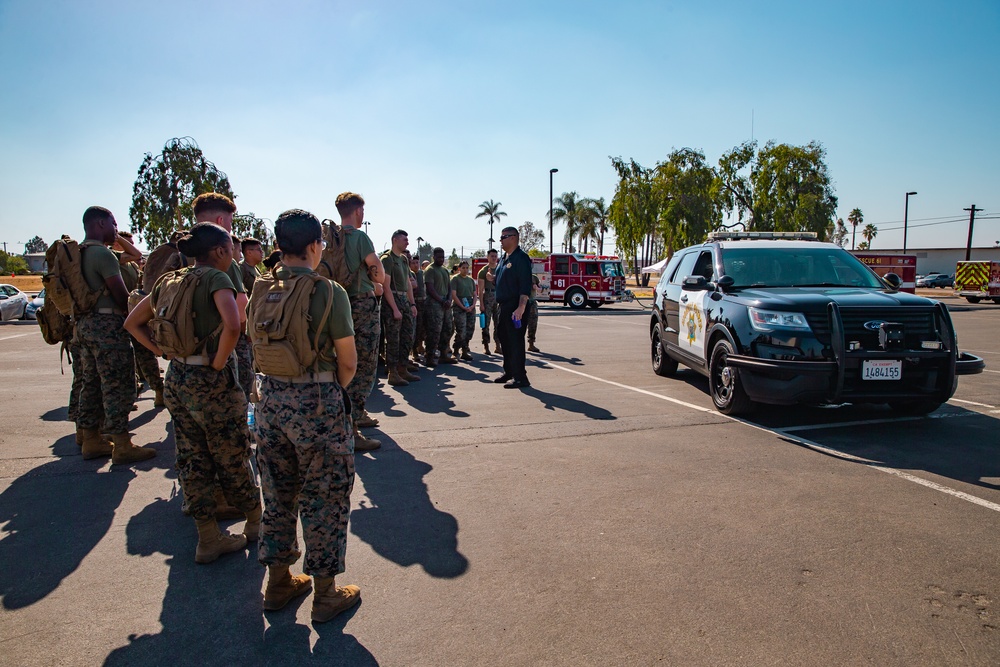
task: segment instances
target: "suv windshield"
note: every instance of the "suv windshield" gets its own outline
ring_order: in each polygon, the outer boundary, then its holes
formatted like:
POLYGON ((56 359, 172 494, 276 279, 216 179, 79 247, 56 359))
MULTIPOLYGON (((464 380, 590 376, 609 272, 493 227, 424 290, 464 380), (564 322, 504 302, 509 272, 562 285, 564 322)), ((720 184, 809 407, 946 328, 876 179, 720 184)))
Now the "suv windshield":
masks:
POLYGON ((818 245, 814 247, 770 247, 761 245, 753 247, 723 248, 722 253, 724 272, 735 280, 734 287, 843 287, 884 288, 885 286, 873 272, 851 254, 840 248, 818 245))

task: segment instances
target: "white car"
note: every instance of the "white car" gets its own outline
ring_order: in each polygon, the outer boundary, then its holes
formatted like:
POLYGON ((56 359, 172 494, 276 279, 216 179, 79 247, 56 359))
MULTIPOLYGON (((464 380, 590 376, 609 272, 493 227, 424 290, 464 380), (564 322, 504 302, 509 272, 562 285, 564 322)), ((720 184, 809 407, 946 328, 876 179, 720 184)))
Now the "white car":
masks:
POLYGON ((17 319, 24 319, 26 310, 28 305, 31 300, 28 295, 22 292, 14 286, 6 284, 0 284, 0 321, 7 321, 17 319))

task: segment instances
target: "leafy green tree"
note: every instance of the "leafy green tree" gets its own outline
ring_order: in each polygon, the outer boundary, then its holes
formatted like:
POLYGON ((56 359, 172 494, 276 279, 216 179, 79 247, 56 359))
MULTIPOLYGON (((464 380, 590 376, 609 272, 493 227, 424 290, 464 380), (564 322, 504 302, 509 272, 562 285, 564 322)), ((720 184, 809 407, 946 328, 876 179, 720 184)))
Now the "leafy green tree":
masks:
POLYGON ((456 248, 453 248, 448 258, 447 263, 450 269, 451 268, 459 264, 460 260, 458 253, 456 248))
POLYGON ((469 259, 478 259, 486 257, 486 251, 482 249, 477 249, 470 255, 469 259))
POLYGON ((653 263, 648 260, 660 251, 663 241, 657 237, 657 228, 663 209, 662 189, 654 186, 654 170, 643 167, 632 158, 627 162, 620 158, 610 158, 619 178, 609 211, 609 221, 616 234, 616 246, 620 254, 629 259, 635 275, 637 285, 642 281, 648 285, 649 274, 639 275, 639 267, 653 263))
POLYGON ((863 223, 863 214, 860 208, 854 208, 848 216, 848 221, 852 226, 852 250, 855 246, 855 239, 858 225, 863 223))
POLYGON ((869 248, 869 242, 865 241, 863 241, 857 245, 857 250, 862 250, 860 251, 868 250, 869 248))
POLYGON ((584 206, 576 191, 572 192, 564 193, 555 199, 552 211, 552 221, 561 221, 565 223, 566 227, 564 238, 568 252, 575 252, 574 243, 582 219, 584 206))
POLYGON ((725 212, 732 214, 751 231, 812 231, 824 238, 835 211, 837 203, 824 160, 826 152, 818 142, 812 142, 805 146, 795 146, 770 142, 758 150, 756 142, 751 141, 736 147, 720 159, 718 172, 719 182, 719 200, 725 212))
POLYGON ((672 151, 667 160, 657 165, 653 182, 661 208, 658 229, 663 239, 667 257, 672 256, 675 250, 704 241, 708 232, 721 225, 722 217, 718 193, 718 181, 714 170, 707 164, 703 153, 693 149, 686 148, 672 151))
POLYGON ((826 236, 834 243, 842 248, 846 245, 848 234, 847 228, 842 218, 838 218, 835 224, 831 225, 826 236))
POLYGON ((422 243, 418 243, 417 251, 421 261, 426 260, 431 260, 432 258, 433 246, 429 243, 426 242, 422 243))
POLYGON ((191 205, 195 197, 206 192, 218 192, 235 199, 228 177, 211 162, 206 159, 194 139, 183 137, 169 140, 159 155, 146 154, 138 171, 138 175, 133 187, 132 204, 130 208, 131 228, 138 240, 144 240, 147 246, 152 248, 168 240, 173 230, 194 224, 194 217, 191 205))
POLYGON ((543 230, 536 228, 531 221, 526 221, 518 227, 520 246, 526 253, 533 249, 540 249, 545 241, 545 235, 543 230))
POLYGON ((490 238, 489 236, 490 249, 492 249, 494 241, 493 227, 495 222, 498 222, 500 217, 507 217, 506 213, 500 210, 501 203, 490 200, 480 204, 481 211, 476 216, 476 218, 488 217, 488 221, 490 226, 490 238))
POLYGON ((870 223, 864 227, 862 231, 862 235, 866 242, 866 249, 871 249, 873 240, 877 236, 878 232, 877 228, 874 224, 870 223))
POLYGON ((548 251, 543 248, 534 248, 529 250, 527 254, 532 258, 544 258, 549 256, 548 251))
POLYGON ((45 252, 49 245, 39 236, 36 235, 25 244, 25 254, 30 253, 36 253, 45 252))
POLYGON ((265 249, 265 254, 274 245, 274 237, 270 221, 257 217, 251 212, 246 214, 235 215, 233 219, 233 233, 241 238, 253 237, 260 240, 265 249))
POLYGON ((4 275, 10 274, 23 275, 29 274, 30 272, 27 262, 21 255, 8 254, 0 249, 0 271, 4 275))

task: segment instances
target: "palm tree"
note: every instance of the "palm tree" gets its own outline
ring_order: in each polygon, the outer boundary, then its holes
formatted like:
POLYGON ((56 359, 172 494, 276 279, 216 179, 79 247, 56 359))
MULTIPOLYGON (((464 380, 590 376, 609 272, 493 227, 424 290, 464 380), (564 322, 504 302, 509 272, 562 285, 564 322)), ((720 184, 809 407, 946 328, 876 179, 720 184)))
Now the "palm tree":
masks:
POLYGON ((589 253, 589 243, 592 239, 596 245, 599 237, 596 219, 591 209, 585 207, 582 212, 580 223, 577 229, 580 247, 584 254, 589 253))
POLYGON ((476 216, 477 219, 483 217, 488 217, 490 228, 489 248, 493 249, 494 236, 493 235, 493 225, 501 217, 505 217, 508 215, 504 212, 499 210, 501 203, 490 200, 482 203, 478 206, 482 209, 476 216))
POLYGON ((575 191, 573 192, 564 193, 555 199, 552 214, 553 221, 558 220, 565 222, 566 226, 565 240, 568 246, 568 252, 574 252, 573 241, 576 236, 579 226, 582 220, 583 208, 583 202, 578 199, 578 195, 575 191))
POLYGON ((588 198, 582 201, 587 212, 587 216, 591 218, 596 226, 595 240, 598 246, 598 254, 603 256, 604 237, 609 225, 608 217, 609 211, 607 206, 603 197, 595 199, 588 198))
POLYGON ((852 234, 852 250, 855 249, 855 239, 857 226, 863 222, 863 216, 862 211, 858 208, 854 208, 848 216, 848 222, 853 225, 852 234))
POLYGON ((870 223, 863 228, 862 233, 863 238, 865 238, 867 243, 867 249, 871 249, 872 241, 876 237, 878 232, 877 228, 874 224, 870 223))

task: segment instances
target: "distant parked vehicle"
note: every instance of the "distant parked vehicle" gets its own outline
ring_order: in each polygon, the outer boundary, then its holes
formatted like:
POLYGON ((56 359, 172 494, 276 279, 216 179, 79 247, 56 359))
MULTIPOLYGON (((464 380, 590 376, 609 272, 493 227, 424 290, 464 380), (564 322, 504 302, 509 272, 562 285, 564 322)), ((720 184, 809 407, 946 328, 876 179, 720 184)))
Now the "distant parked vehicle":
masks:
POLYGON ((45 297, 45 291, 44 289, 35 297, 30 302, 26 308, 24 316, 25 319, 37 319, 37 311, 44 305, 45 297))
POLYGON ((948 288, 952 287, 954 279, 953 275, 933 272, 918 278, 916 282, 916 287, 929 288, 943 287, 948 288))
POLYGON ((17 288, 11 285, 5 284, 0 284, 0 321, 7 321, 17 319, 24 319, 27 306, 30 300, 27 294, 23 293, 17 288))

